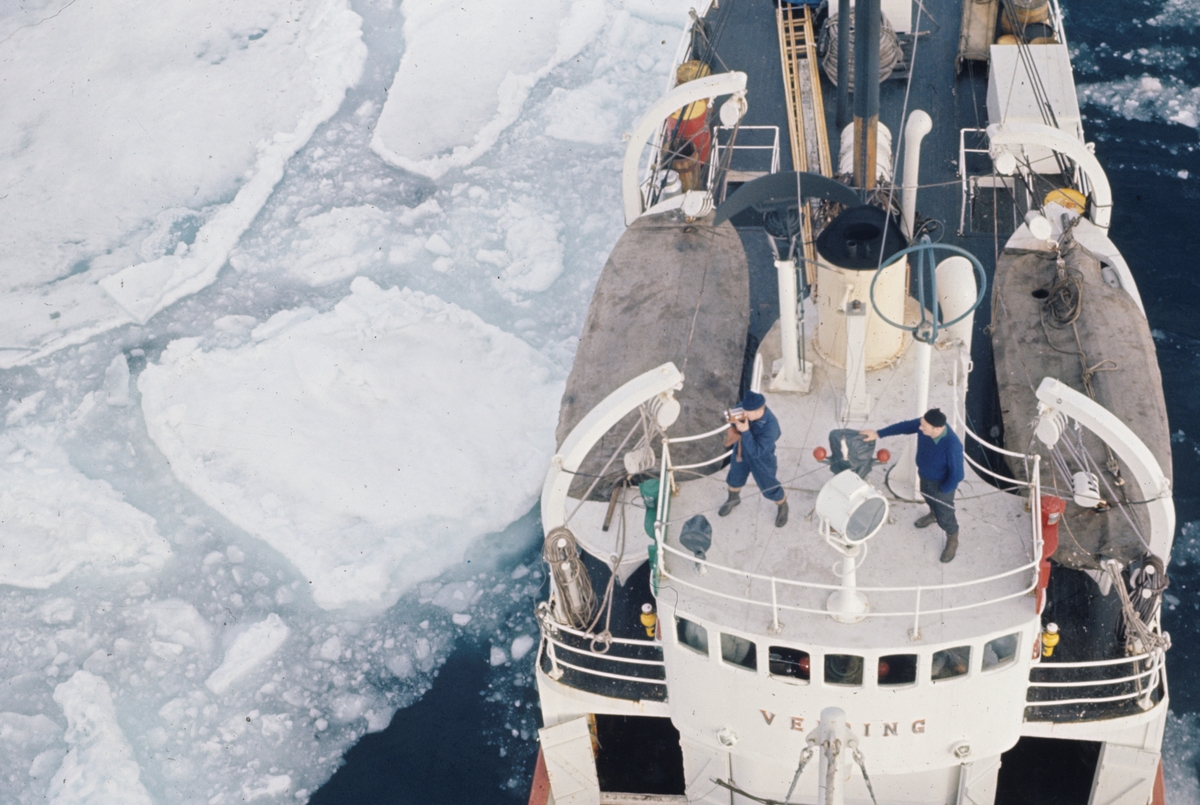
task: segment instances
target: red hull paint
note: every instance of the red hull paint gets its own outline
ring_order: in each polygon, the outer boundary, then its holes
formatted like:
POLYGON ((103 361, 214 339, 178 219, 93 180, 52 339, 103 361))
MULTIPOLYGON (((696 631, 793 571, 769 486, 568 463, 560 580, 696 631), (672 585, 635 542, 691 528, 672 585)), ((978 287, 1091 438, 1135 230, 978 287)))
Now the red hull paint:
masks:
MULTIPOLYGON (((550 793, 550 784, 542 750, 539 748, 529 799, 529 805, 547 805, 550 793)), ((1158 778, 1161 780, 1161 766, 1158 778)))
POLYGON ((1152 796, 1151 805, 1165 805, 1165 787, 1162 762, 1160 758, 1154 784, 1152 796))

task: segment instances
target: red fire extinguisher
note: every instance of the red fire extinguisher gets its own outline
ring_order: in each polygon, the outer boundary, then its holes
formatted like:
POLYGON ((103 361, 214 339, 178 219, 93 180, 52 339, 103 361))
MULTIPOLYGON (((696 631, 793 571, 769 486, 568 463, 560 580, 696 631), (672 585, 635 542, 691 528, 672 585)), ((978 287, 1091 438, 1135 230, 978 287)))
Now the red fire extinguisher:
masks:
POLYGON ((1036 607, 1039 614, 1043 611, 1045 600, 1045 592, 1050 579, 1051 567, 1049 559, 1056 551, 1059 543, 1058 525, 1066 507, 1065 501, 1057 496, 1043 495, 1040 500, 1041 516, 1041 524, 1043 543, 1036 594, 1036 607))

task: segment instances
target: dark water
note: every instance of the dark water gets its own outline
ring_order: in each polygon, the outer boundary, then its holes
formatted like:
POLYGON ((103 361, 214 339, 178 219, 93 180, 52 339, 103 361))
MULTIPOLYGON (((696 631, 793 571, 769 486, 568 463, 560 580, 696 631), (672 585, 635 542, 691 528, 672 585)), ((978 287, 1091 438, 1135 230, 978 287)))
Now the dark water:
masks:
MULTIPOLYGON (((1175 805, 1192 805, 1200 757, 1200 600, 1193 594, 1200 583, 1200 261, 1197 245, 1200 235, 1200 143, 1195 117, 1200 114, 1200 1, 1062 0, 1088 135, 1114 189, 1114 211, 1110 235, 1130 263, 1156 337, 1174 443, 1175 499, 1178 529, 1164 620, 1175 644, 1168 656, 1172 713, 1166 750, 1169 792, 1175 805)), ((310 800, 318 805, 373 803, 436 805, 525 802, 536 752, 535 715, 512 704, 523 696, 532 697, 532 653, 525 660, 530 674, 505 681, 506 689, 497 695, 497 677, 489 666, 486 644, 461 644, 442 668, 431 690, 417 704, 398 712, 386 732, 366 737, 346 755, 346 765, 310 800)), ((538 561, 536 549, 522 559, 527 565, 538 561)), ((533 608, 531 600, 513 605, 533 608)))

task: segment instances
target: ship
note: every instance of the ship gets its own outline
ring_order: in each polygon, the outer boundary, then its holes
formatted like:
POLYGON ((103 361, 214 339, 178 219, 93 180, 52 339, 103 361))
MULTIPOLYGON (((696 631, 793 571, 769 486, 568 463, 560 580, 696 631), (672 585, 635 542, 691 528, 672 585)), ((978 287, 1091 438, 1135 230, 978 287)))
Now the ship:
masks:
POLYGON ((536 606, 541 638, 535 661, 542 720, 530 805, 720 804, 1157 805, 1165 801, 1161 752, 1169 701, 1161 611, 1175 529, 1169 432, 1155 348, 1132 269, 1107 233, 1118 209, 1079 112, 1062 10, 1056 0, 711 0, 692 9, 668 84, 629 132, 621 177, 625 230, 600 273, 563 398, 554 453, 540 500, 549 591, 536 606), (874 439, 888 424, 905 434, 929 426, 964 469, 948 503, 924 488, 913 434, 874 439), (774 476, 756 474, 733 496, 726 469, 766 443, 748 440, 744 401, 762 402, 778 424, 774 476), (954 508, 953 527, 935 516, 937 504, 954 508))

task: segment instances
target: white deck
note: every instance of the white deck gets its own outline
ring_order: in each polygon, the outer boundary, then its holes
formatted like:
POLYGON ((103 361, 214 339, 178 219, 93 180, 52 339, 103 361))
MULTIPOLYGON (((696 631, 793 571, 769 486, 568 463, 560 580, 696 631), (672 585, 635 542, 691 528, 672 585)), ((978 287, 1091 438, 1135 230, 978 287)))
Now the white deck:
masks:
MULTIPOLYGON (((815 367, 812 391, 807 394, 767 394, 768 406, 780 421, 782 436, 777 447, 780 480, 786 488, 791 511, 789 523, 779 530, 774 525, 776 505, 760 497, 752 479, 742 493, 743 503, 725 519, 716 514, 725 497, 724 472, 690 481, 686 472, 678 474, 679 492, 671 501, 667 544, 679 550, 678 528, 694 514, 704 514, 713 526, 713 542, 706 561, 739 572, 728 572, 712 567, 701 576, 692 560, 669 554, 659 597, 678 595, 677 609, 731 630, 762 635, 773 625, 771 577, 775 577, 782 640, 810 645, 857 647, 909 646, 913 616, 870 617, 858 624, 841 624, 826 615, 785 609, 788 605, 824 613, 830 590, 786 584, 786 580, 833 586, 841 583, 832 568, 842 557, 820 537, 814 506, 819 488, 833 477, 827 465, 815 461, 812 448, 827 444, 829 430, 844 427, 879 427, 915 416, 914 349, 910 346, 894 368, 869 373, 868 382, 875 402, 869 422, 839 422, 837 401, 844 383, 842 369, 825 363, 809 348, 815 367)), ((1025 498, 995 490, 969 466, 956 498, 961 544, 953 563, 940 563, 944 534, 936 525, 918 530, 911 523, 928 510, 926 504, 899 500, 884 482, 885 468, 876 466, 867 480, 889 498, 890 520, 868 544, 867 557, 858 571, 858 587, 926 587, 982 580, 1028 565, 1032 559, 1031 515, 1025 511, 1025 498)), ((942 614, 930 611, 998 599, 1029 587, 1032 569, 990 582, 947 590, 921 590, 920 601, 922 644, 931 645, 1024 624, 1035 615, 1033 595, 1021 594, 1004 601, 942 614)), ((599 531, 607 504, 587 502, 572 521, 572 529, 586 548, 605 560, 616 554, 619 513, 608 533, 599 531)), ((929 405, 954 410, 952 376, 957 350, 934 350, 929 405)), ((626 562, 645 556, 644 514, 635 490, 628 492, 626 562)), ((917 606, 917 592, 867 592, 872 613, 911 613, 917 606)), ((915 448, 915 435, 880 440, 893 456, 888 468, 896 466, 915 448)), ((713 437, 713 455, 722 451, 719 438, 713 437)))

